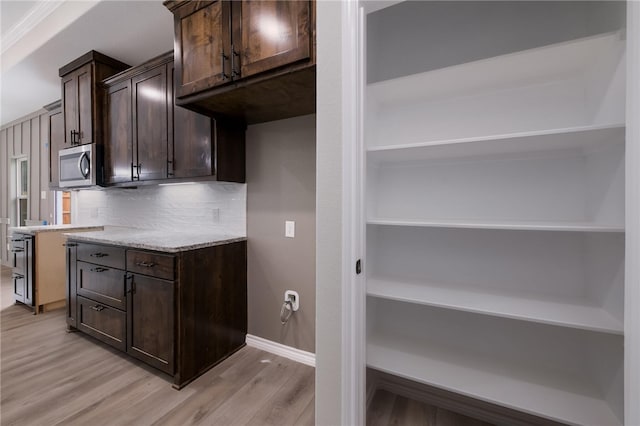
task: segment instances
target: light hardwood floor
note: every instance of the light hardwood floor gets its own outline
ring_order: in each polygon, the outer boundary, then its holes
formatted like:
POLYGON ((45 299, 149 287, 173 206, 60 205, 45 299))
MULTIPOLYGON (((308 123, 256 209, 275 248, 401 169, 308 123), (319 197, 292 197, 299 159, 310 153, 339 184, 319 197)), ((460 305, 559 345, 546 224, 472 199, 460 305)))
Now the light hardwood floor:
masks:
POLYGON ((245 347, 180 391, 173 390, 168 377, 88 337, 75 333, 67 333, 63 309, 34 317, 25 307, 13 304, 10 269, 2 268, 1 298, 0 423, 4 425, 270 425, 314 425, 314 368, 252 348, 245 347))
MULTIPOLYGON (((252 348, 245 347, 180 391, 173 390, 169 377, 87 336, 66 332, 64 309, 35 316, 25 307, 13 304, 11 269, 3 267, 1 272, 0 301, 0 425, 136 425, 167 425, 171 426, 194 425, 314 425, 314 368, 252 348)), ((378 390, 367 414, 367 426, 407 425, 442 426, 488 426, 488 424, 445 410, 378 390)))

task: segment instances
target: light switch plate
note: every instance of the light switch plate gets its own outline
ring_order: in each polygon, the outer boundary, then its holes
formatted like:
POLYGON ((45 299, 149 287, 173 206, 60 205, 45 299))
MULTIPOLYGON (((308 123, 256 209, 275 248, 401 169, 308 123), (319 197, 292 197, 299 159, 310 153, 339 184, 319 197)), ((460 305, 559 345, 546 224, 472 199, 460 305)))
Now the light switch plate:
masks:
POLYGON ((292 238, 296 237, 295 236, 295 221, 285 221, 285 237, 292 238))
POLYGON ((46 200, 47 198, 47 191, 41 191, 41 198, 42 200, 46 200))

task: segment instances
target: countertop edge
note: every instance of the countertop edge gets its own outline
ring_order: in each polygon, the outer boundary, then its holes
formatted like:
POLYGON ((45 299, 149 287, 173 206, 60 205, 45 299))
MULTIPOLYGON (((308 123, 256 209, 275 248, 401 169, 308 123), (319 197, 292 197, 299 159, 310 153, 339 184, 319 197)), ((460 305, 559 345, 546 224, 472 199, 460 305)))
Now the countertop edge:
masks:
POLYGON ((39 233, 46 232, 79 233, 87 231, 98 231, 103 230, 103 226, 81 226, 66 228, 57 228, 55 225, 51 226, 42 225, 44 226, 24 227, 8 227, 8 235, 15 234, 25 234, 34 236, 39 233), (29 228, 39 228, 37 229, 27 229, 29 228))
POLYGON ((103 244, 125 247, 126 248, 134 248, 169 253, 176 253, 210 247, 227 244, 231 244, 237 242, 246 241, 248 237, 234 237, 217 240, 213 240, 205 242, 190 244, 186 244, 181 246, 173 247, 134 242, 129 242, 118 239, 103 238, 97 237, 83 236, 82 233, 66 233, 65 236, 75 241, 103 244))

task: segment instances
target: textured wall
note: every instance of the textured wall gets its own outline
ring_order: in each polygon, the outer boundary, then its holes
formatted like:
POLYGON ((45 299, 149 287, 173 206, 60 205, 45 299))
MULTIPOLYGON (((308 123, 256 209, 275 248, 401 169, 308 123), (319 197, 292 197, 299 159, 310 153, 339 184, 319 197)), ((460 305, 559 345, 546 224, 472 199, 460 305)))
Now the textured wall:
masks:
POLYGON ((104 190, 83 190, 72 193, 73 202, 72 209, 72 223, 83 225, 101 225, 124 226, 149 229, 168 229, 177 230, 198 227, 203 227, 243 236, 246 235, 246 184, 209 182, 184 185, 160 186, 156 185, 133 189, 115 188, 104 190))
POLYGON ((309 352, 315 352, 315 228, 315 148, 315 114, 301 117, 250 126, 247 133, 247 214, 248 258, 248 333, 309 352), (298 291, 300 298, 300 308, 286 325, 282 325, 279 317, 286 289, 298 291), (295 238, 288 238, 284 236, 285 220, 295 220, 295 238))

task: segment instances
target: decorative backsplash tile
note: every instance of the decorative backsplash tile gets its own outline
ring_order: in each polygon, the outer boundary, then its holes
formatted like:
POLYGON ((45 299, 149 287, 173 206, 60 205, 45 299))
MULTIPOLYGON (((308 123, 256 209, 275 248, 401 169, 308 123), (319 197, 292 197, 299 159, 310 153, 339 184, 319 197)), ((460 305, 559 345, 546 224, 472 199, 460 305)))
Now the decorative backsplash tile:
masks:
POLYGON ((210 182, 178 185, 139 187, 135 189, 113 188, 105 190, 83 190, 75 193, 72 209, 72 223, 80 225, 100 225, 123 226, 147 229, 183 230, 202 228, 246 237, 246 184, 210 182))

